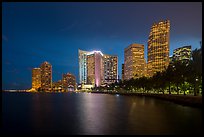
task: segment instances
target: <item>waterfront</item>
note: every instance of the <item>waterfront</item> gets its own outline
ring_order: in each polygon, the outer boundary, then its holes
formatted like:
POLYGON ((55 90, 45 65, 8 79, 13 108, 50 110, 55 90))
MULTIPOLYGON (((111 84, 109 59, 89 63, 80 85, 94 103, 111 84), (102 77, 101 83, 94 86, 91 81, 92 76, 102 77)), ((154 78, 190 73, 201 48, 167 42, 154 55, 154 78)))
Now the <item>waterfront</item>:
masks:
POLYGON ((187 134, 191 134, 193 135, 202 133, 202 110, 198 108, 189 107, 175 104, 170 102, 149 97, 135 96, 128 96, 104 94, 82 93, 71 92, 65 93, 16 93, 2 92, 2 124, 1 133, 6 134, 187 134))

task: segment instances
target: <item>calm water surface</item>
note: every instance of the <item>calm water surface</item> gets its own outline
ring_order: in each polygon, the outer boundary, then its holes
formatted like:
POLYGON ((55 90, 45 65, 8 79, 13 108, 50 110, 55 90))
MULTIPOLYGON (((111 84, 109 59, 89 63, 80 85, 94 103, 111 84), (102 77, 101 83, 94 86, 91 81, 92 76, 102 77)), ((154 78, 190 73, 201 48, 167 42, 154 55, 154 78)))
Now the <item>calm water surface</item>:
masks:
POLYGON ((201 109, 178 105, 170 102, 147 97, 128 96, 86 93, 46 93, 42 94, 30 93, 2 93, 2 120, 1 133, 6 134, 193 134, 191 135, 202 134, 202 111, 201 109))

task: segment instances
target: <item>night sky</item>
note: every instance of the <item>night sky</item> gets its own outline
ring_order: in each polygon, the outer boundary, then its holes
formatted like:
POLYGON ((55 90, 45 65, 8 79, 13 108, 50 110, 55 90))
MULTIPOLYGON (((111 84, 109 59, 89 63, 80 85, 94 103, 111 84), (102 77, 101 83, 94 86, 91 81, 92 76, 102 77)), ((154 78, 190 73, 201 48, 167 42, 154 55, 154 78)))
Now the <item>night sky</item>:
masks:
POLYGON ((41 3, 7 3, 3 2, 2 5, 2 89, 26 89, 31 88, 31 84, 32 68, 39 67, 42 62, 47 61, 52 64, 53 76, 53 82, 61 79, 63 73, 69 72, 74 74, 78 82, 79 77, 78 70, 78 49, 90 51, 93 50, 99 50, 106 54, 118 55, 118 64, 120 79, 121 77, 121 65, 124 61, 124 49, 132 43, 145 44, 145 59, 147 56, 147 42, 150 31, 151 25, 155 22, 168 19, 170 20, 170 55, 172 55, 175 48, 187 45, 192 45, 192 49, 199 48, 202 37, 202 3, 186 3, 165 3, 114 3, 87 3, 54 3, 56 2, 48 3, 39 2, 41 3))

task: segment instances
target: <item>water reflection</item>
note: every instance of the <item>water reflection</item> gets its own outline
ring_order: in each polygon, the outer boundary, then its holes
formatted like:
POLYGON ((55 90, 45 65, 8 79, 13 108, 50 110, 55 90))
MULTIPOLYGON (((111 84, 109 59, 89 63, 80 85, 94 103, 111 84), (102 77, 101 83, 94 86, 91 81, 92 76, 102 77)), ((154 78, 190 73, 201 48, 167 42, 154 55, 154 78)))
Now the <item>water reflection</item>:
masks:
POLYGON ((79 134, 202 134, 202 111, 196 108, 186 107, 166 101, 145 97, 128 96, 86 93, 82 93, 44 94, 6 93, 3 97, 3 105, 2 109, 3 115, 3 133, 12 134, 79 134))

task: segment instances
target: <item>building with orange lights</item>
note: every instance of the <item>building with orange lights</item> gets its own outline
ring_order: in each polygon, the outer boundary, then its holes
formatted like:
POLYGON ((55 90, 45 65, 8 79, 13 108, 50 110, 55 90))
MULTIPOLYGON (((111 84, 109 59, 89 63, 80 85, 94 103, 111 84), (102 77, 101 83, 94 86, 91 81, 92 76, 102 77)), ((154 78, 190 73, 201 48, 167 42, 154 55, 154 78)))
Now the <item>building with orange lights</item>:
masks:
POLYGON ((169 45, 170 27, 170 21, 168 20, 164 21, 161 21, 152 25, 148 40, 148 69, 152 69, 148 71, 152 73, 149 74, 149 76, 153 76, 156 72, 160 72, 165 70, 168 67, 169 63, 169 45))
POLYGON ((87 66, 86 64, 87 68, 87 84, 88 84, 98 87, 102 84, 104 79, 103 76, 104 72, 103 65, 103 54, 99 51, 94 51, 88 54, 87 55, 87 66))
POLYGON ((41 89, 44 91, 51 91, 52 87, 52 66, 49 62, 46 62, 42 63, 40 67, 41 69, 41 89))
POLYGON ((125 55, 124 59, 125 57, 124 66, 124 80, 128 80, 132 78, 139 78, 145 76, 145 67, 146 63, 144 57, 144 45, 140 44, 137 44, 136 43, 129 45, 126 49, 125 47, 124 55, 125 55))
POLYGON ((62 80, 58 80, 57 82, 52 82, 52 90, 55 91, 62 91, 62 86, 63 88, 62 84, 62 80))
POLYGON ((75 91, 76 89, 76 79, 74 75, 70 73, 66 73, 68 74, 63 74, 62 77, 62 86, 64 91, 75 91))
POLYGON ((118 78, 118 58, 117 56, 104 54, 103 59, 103 63, 104 75, 104 79, 103 84, 109 84, 117 82, 118 78))
POLYGON ((33 68, 32 71, 32 89, 38 90, 41 86, 41 69, 39 68, 33 68))

